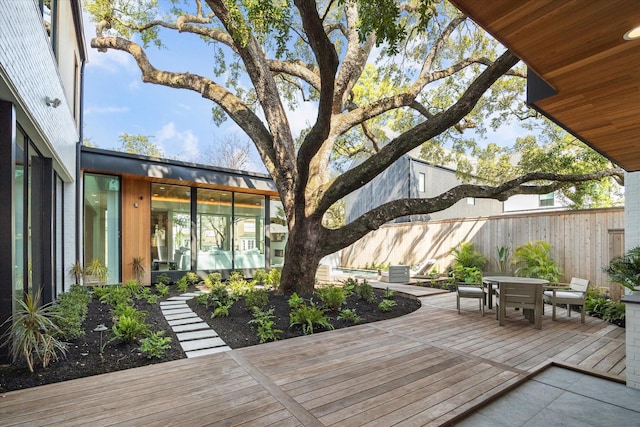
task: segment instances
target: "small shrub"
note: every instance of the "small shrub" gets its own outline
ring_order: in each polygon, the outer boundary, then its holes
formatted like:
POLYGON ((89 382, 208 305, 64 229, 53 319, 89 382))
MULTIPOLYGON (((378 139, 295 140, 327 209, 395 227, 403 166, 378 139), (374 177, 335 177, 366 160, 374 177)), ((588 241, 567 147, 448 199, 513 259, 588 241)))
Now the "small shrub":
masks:
POLYGON ((152 294, 148 294, 144 296, 145 301, 149 304, 153 305, 158 303, 160 297, 158 295, 152 294))
POLYGON ((138 340, 142 336, 148 334, 149 330, 148 325, 136 318, 124 315, 119 316, 118 320, 112 327, 113 336, 112 340, 119 340, 125 343, 132 343, 138 340))
POLYGON ((387 287, 385 290, 383 295, 385 299, 391 299, 394 297, 395 291, 387 287))
POLYGON ((337 320, 343 320, 347 322, 350 322, 355 324, 360 322, 361 318, 357 315, 355 309, 342 309, 337 317, 337 320))
POLYGON ((515 275, 520 276, 540 278, 548 280, 551 282, 557 282, 561 275, 560 269, 554 260, 550 258, 549 254, 551 246, 548 242, 540 241, 532 242, 516 247, 511 263, 518 266, 515 271, 515 275))
POLYGON ((182 277, 176 282, 176 287, 179 291, 183 293, 187 292, 190 283, 187 279, 186 275, 182 277))
POLYGON ((309 305, 305 304, 302 305, 290 313, 290 327, 298 326, 302 327, 303 334, 307 335, 314 333, 315 330, 319 328, 324 328, 328 330, 334 329, 333 325, 330 323, 330 319, 325 315, 324 310, 318 307, 311 301, 309 305))
POLYGON ((137 320, 144 323, 146 319, 147 313, 146 311, 137 310, 136 308, 130 305, 124 304, 118 304, 113 311, 114 323, 119 321, 120 317, 126 316, 137 320))
POLYGON ((25 300, 17 300, 20 308, 11 315, 3 325, 9 323, 10 326, 0 339, 2 343, 1 347, 8 345, 14 364, 20 357, 24 358, 30 372, 34 371, 34 365, 39 362, 45 369, 51 361, 58 360, 59 356, 66 354, 66 344, 55 338, 59 330, 55 323, 56 317, 51 311, 51 304, 39 306, 40 294, 34 298, 28 293, 25 300))
POLYGON ((348 298, 354 294, 355 287, 358 285, 358 280, 350 277, 341 282, 343 287, 343 291, 345 295, 346 298, 348 298))
POLYGON ((169 293, 169 286, 165 284, 161 283, 159 283, 155 285, 156 290, 161 298, 166 297, 169 293))
POLYGON ((215 272, 207 275, 207 277, 203 280, 205 281, 205 285, 210 289, 222 283, 222 276, 219 272, 215 272))
POLYGON ((109 291, 110 287, 103 285, 93 286, 93 292, 96 298, 100 301, 102 301, 102 299, 109 291))
POLYGON ((265 284, 277 289, 278 288, 280 287, 282 271, 280 268, 275 268, 275 267, 270 269, 267 279, 265 284))
POLYGON ((253 289, 254 285, 246 281, 243 276, 242 272, 238 271, 233 271, 230 276, 227 285, 233 294, 240 296, 244 295, 253 289))
POLYGON ((268 275, 264 269, 256 269, 253 275, 253 277, 252 281, 254 285, 266 285, 267 283, 268 275))
POLYGON ((156 284, 160 284, 167 285, 167 286, 171 283, 171 279, 170 278, 166 273, 162 273, 156 277, 156 284))
POLYGON ((159 331, 152 334, 145 338, 141 339, 141 345, 138 350, 149 359, 156 358, 162 358, 167 350, 171 347, 170 344, 172 341, 172 337, 164 337, 165 331, 159 331))
POLYGON ((51 308, 51 312, 55 323, 59 330, 54 336, 61 340, 74 340, 84 335, 84 331, 82 324, 87 314, 88 306, 91 296, 87 288, 77 285, 73 285, 68 292, 62 293, 51 308))
POLYGON ((343 304, 346 303, 346 298, 344 294, 343 288, 332 285, 317 289, 314 293, 318 296, 328 309, 332 311, 338 311, 343 304))
POLYGON ((200 282, 200 278, 196 273, 192 272, 188 272, 184 275, 186 276, 186 280, 190 283, 188 284, 194 285, 198 284, 200 282))
POLYGON ((100 299, 101 303, 109 305, 113 307, 123 304, 130 305, 132 301, 131 295, 129 289, 119 286, 109 286, 107 291, 100 299))
POLYGON ((244 298, 246 309, 251 310, 254 308, 262 309, 267 305, 268 301, 268 292, 264 289, 253 289, 245 294, 244 298))
POLYGON ((298 296, 298 294, 294 292, 289 298, 288 301, 288 305, 292 310, 296 310, 297 309, 303 305, 305 301, 302 297, 298 296))
POLYGON ((397 305, 396 301, 388 299, 384 299, 380 302, 379 307, 382 312, 387 312, 391 311, 393 307, 397 306, 397 305))
POLYGON ((136 297, 137 298, 142 293, 143 285, 139 282, 135 280, 130 280, 125 282, 122 286, 122 288, 126 289, 130 296, 132 297, 136 297))
POLYGON ((354 289, 354 293, 362 300, 369 302, 375 301, 375 296, 373 287, 365 280, 362 281, 364 282, 356 284, 354 289))
POLYGON ((257 326, 257 335, 261 343, 264 343, 268 341, 276 341, 282 330, 274 328, 275 323, 273 322, 274 314, 273 316, 274 309, 263 311, 256 307, 253 307, 253 319, 249 323, 257 326))
POLYGON ((459 266, 466 267, 475 267, 481 271, 487 263, 487 259, 478 251, 474 247, 473 243, 469 242, 462 242, 459 246, 451 249, 451 253, 454 258, 453 267, 459 266))
POLYGON ((228 317, 229 315, 229 310, 235 302, 232 300, 225 304, 218 304, 214 309, 212 313, 211 318, 218 317, 228 317))
POLYGON ((199 305, 208 306, 208 304, 209 294, 203 293, 204 294, 197 295, 195 299, 197 304, 199 305))

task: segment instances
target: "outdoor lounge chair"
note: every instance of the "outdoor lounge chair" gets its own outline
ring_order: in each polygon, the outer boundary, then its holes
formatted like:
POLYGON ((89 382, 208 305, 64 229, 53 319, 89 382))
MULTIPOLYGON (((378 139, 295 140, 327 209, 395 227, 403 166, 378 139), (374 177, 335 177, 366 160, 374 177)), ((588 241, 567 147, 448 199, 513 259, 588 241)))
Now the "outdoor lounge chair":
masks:
POLYGON ((482 313, 482 316, 484 316, 484 300, 485 296, 484 291, 482 286, 472 284, 458 283, 456 286, 456 299, 458 314, 460 314, 460 298, 477 298, 479 302, 480 309, 482 313))
POLYGON ((425 259, 424 261, 413 268, 410 269, 410 277, 426 277, 430 269, 435 265, 436 261, 435 259, 425 259))
POLYGON ((544 291, 543 298, 552 305, 552 320, 555 320, 556 316, 556 304, 567 304, 567 317, 571 317, 571 306, 581 306, 581 323, 585 323, 585 304, 586 294, 589 284, 589 280, 573 277, 568 286, 553 286, 544 291))

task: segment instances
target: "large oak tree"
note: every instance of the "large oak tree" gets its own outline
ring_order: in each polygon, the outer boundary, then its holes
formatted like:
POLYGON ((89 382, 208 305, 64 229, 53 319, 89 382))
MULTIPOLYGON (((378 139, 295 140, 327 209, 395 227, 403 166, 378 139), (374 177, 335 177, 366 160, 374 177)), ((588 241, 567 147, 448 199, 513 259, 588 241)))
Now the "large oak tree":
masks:
POLYGON ((435 198, 394 200, 335 230, 322 226, 323 214, 346 195, 363 186, 407 152, 446 133, 478 127, 478 118, 499 117, 514 107, 509 88, 495 92, 495 85, 521 81, 525 73, 514 53, 500 48, 459 12, 446 3, 435 0, 405 1, 381 0, 215 0, 167 1, 159 4, 154 0, 89 0, 84 4, 96 21, 96 36, 90 44, 101 51, 116 50, 129 53, 136 61, 144 82, 193 91, 212 101, 215 119, 231 118, 253 141, 280 194, 289 228, 281 285, 282 291, 308 293, 313 289, 315 272, 321 258, 347 246, 396 217, 443 210, 465 197, 504 199, 517 193, 542 194, 585 180, 597 180, 621 171, 603 170, 585 174, 560 175, 543 171, 520 176, 501 183, 459 185, 435 198), (210 45, 215 64, 211 77, 183 70, 162 70, 155 67, 146 52, 169 31, 194 34, 210 45), (288 115, 300 99, 316 101, 317 113, 302 136, 293 135, 288 115), (339 174, 331 173, 336 154, 351 151, 365 157, 358 165, 339 174))

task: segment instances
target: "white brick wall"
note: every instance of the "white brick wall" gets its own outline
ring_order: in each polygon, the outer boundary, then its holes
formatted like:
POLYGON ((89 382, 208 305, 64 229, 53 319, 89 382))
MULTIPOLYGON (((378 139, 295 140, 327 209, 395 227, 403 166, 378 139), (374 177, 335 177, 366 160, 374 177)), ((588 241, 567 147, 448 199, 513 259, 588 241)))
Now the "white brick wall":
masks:
MULTIPOLYGON (((631 387, 640 389, 640 304, 630 303, 626 303, 626 373, 627 385, 631 387)), ((640 172, 627 173, 625 177, 625 249, 627 250, 640 245, 640 172)))

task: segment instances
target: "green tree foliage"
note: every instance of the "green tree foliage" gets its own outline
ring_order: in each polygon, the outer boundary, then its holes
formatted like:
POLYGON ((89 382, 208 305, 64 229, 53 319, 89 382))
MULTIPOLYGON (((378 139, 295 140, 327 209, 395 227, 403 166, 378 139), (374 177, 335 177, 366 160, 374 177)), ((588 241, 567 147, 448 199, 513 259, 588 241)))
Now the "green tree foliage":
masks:
POLYGON ((154 143, 150 141, 151 136, 137 135, 131 135, 125 132, 120 135, 118 139, 121 144, 121 146, 115 150, 128 153, 144 155, 154 157, 164 157, 164 151, 154 143))
MULTIPOLYGON (((128 53, 137 62, 143 82, 192 91, 212 102, 213 119, 217 124, 229 117, 249 136, 279 191, 289 231, 281 282, 283 292, 311 293, 319 259, 350 244, 394 218, 443 210, 465 197, 504 199, 516 193, 543 194, 572 185, 577 181, 599 179, 621 171, 590 170, 586 175, 559 175, 553 168, 491 185, 460 185, 432 199, 400 199, 384 205, 339 228, 323 225, 324 214, 341 199, 373 179, 404 154, 427 143, 427 160, 436 162, 448 153, 435 148, 446 146, 450 150, 465 150, 478 157, 471 129, 482 136, 488 127, 497 128, 513 119, 534 115, 519 98, 523 92, 525 70, 513 53, 506 51, 449 3, 435 0, 205 0, 182 1, 174 0, 86 0, 85 7, 96 23, 96 35, 90 45, 100 51, 117 50, 128 53), (174 71, 158 69, 146 51, 162 44, 162 37, 171 32, 181 32, 186 43, 194 43, 197 36, 210 47, 212 75, 195 74, 175 63, 174 71), (309 118, 307 128, 299 135, 292 133, 290 113, 298 109, 302 100, 315 102, 317 113, 309 118), (345 159, 358 155, 358 163, 347 169, 345 159)), ((461 160, 457 168, 463 173, 474 174, 474 165, 461 160)))

